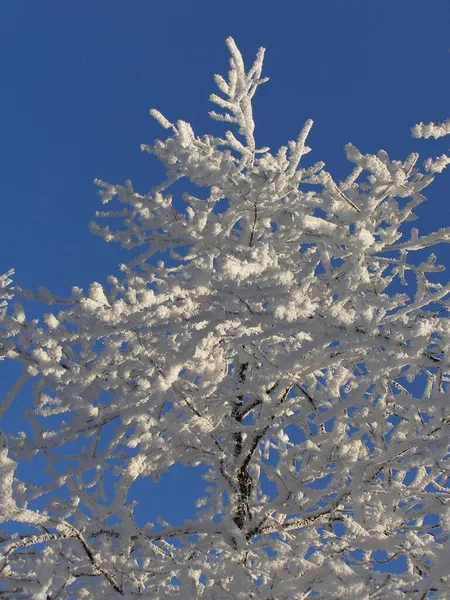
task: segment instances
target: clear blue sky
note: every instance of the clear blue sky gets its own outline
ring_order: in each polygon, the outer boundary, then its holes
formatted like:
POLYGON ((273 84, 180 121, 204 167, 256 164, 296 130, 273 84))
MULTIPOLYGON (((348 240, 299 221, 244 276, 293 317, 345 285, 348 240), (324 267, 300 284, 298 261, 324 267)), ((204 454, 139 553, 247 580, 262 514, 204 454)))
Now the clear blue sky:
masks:
MULTIPOLYGON (((149 107, 156 107, 171 119, 181 118, 191 122, 198 133, 205 133, 210 128, 208 95, 214 90, 213 73, 227 71, 228 57, 223 39, 232 35, 249 63, 260 45, 267 47, 265 72, 272 80, 256 96, 257 142, 275 148, 294 138, 307 117, 316 121, 309 142, 313 148, 312 161, 324 160, 332 172, 343 178, 348 171, 342 147, 350 141, 366 153, 385 148, 393 158, 404 159, 413 149, 426 156, 447 151, 448 141, 426 142, 409 138, 409 128, 418 121, 442 120, 450 115, 450 4, 448 0, 378 0, 372 3, 361 0, 232 0, 223 3, 212 0, 157 2, 153 0, 5 0, 0 3, 0 128, 1 198, 0 273, 14 266, 16 282, 25 287, 47 286, 59 293, 68 293, 72 285, 86 287, 92 280, 103 281, 127 257, 120 249, 90 235, 87 225, 100 205, 92 180, 98 177, 117 184, 131 178, 137 190, 146 191, 160 180, 162 173, 155 160, 139 151, 139 145, 165 133, 148 115, 149 107)), ((449 172, 428 192, 431 200, 420 209, 422 232, 450 224, 449 172)), ((0 392, 9 378, 2 364, 0 392)))

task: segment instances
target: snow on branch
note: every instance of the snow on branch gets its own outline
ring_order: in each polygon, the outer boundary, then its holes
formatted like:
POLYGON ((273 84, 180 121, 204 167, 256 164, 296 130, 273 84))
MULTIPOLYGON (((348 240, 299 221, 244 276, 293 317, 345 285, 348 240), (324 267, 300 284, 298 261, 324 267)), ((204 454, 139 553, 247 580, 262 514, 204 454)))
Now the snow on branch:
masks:
POLYGON ((221 108, 225 112, 219 113, 212 111, 208 114, 215 120, 238 124, 239 132, 246 140, 246 151, 253 157, 256 149, 254 135, 255 124, 253 119, 252 100, 258 86, 268 81, 267 77, 261 78, 265 49, 260 48, 251 68, 246 72, 243 58, 232 37, 227 37, 226 42, 231 55, 230 62, 230 70, 228 74, 228 83, 221 75, 215 75, 215 81, 219 89, 226 98, 222 98, 216 94, 211 94, 210 100, 221 108))
POLYGON ((450 132, 450 119, 447 119, 445 122, 438 124, 431 122, 427 124, 421 123, 417 124, 411 129, 411 133, 412 137, 417 138, 422 138, 427 139, 431 137, 435 139, 448 135, 450 132))

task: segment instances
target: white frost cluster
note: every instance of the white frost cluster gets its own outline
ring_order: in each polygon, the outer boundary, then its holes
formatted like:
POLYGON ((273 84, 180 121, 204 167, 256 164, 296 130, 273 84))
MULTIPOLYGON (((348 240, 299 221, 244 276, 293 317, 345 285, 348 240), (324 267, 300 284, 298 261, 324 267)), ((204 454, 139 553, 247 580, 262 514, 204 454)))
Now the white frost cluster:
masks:
POLYGON ((450 134, 450 119, 447 119, 445 122, 438 124, 431 122, 427 124, 421 123, 414 126, 411 131, 413 137, 418 138, 422 138, 427 139, 431 137, 437 139, 446 135, 450 134))
POLYGON ((433 173, 442 173, 445 168, 450 162, 450 158, 446 154, 442 154, 441 156, 433 160, 434 159, 429 158, 424 162, 424 166, 427 171, 433 173))

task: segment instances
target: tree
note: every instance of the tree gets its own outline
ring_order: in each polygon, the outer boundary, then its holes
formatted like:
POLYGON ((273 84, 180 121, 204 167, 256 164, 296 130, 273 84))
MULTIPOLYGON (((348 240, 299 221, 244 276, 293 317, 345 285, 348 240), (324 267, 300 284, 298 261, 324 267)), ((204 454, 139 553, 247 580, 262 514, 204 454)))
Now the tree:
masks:
MULTIPOLYGON (((221 112, 210 116, 234 127, 222 137, 196 136, 187 122, 173 124, 155 109, 150 112, 171 136, 143 148, 164 163, 168 179, 144 196, 131 187, 98 182, 104 204, 117 197, 125 208, 97 214, 109 223, 92 229, 104 239, 141 252, 104 285, 93 283, 87 294, 75 287, 70 298, 58 298, 45 289, 34 295, 2 277, 0 289, 4 304, 33 297, 53 307, 42 319, 28 320, 20 302, 1 309, 0 350, 2 357, 23 363, 23 374, 4 400, 4 411, 28 377, 33 379, 35 409, 25 414, 34 434, 2 435, 0 516, 26 529, 25 533, 2 533, 1 596, 8 599, 169 598, 296 600, 311 598, 448 598, 450 594, 449 551, 450 516, 449 455, 450 409, 448 403, 450 325, 447 313, 450 288, 435 277, 441 268, 433 254, 422 260, 423 249, 450 240, 450 228, 420 236, 417 229, 407 229, 417 206, 425 200, 422 192, 450 159, 428 159, 421 173, 416 153, 403 160, 391 160, 385 151, 365 155, 349 144, 345 151, 354 168, 343 183, 335 181, 321 162, 303 166, 312 121, 306 122, 297 139, 273 154, 255 143, 252 99, 262 79, 263 48, 248 72, 233 39, 226 39, 231 56, 228 80, 214 76, 221 95, 210 96, 221 112), (134 517, 133 484, 138 478, 155 477, 177 464, 203 466, 208 484, 195 518, 178 527, 159 521, 139 525, 134 517), (16 465, 33 455, 43 457, 47 481, 37 486, 18 478, 16 465), (166 190, 183 177, 197 187, 199 197, 185 193, 182 206, 166 190), (115 217, 121 220, 117 230, 110 224, 115 217)), ((450 127, 420 124, 412 131, 418 138, 443 135, 450 127)))

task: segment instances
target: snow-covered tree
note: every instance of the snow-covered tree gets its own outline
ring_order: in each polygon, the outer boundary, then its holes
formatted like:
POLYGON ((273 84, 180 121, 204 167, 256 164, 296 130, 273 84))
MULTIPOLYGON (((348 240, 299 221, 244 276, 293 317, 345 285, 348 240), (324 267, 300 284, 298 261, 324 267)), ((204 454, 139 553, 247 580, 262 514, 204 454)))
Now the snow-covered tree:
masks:
MULTIPOLYGON (((107 225, 93 224, 93 232, 128 249, 141 248, 105 285, 93 283, 87 293, 74 287, 70 298, 59 298, 42 288, 36 295, 0 278, 1 309, 0 356, 23 364, 23 374, 4 399, 1 411, 14 410, 14 397, 28 378, 33 380, 34 409, 26 411, 27 433, 3 434, 0 451, 1 521, 14 523, 1 533, 0 596, 7 599, 55 600, 117 598, 247 600, 450 598, 449 378, 450 324, 448 316, 450 285, 443 285, 435 255, 423 256, 425 248, 450 240, 450 228, 423 235, 407 224, 425 198, 421 193, 450 159, 427 159, 421 172, 415 152, 402 160, 391 160, 385 151, 365 155, 349 143, 345 151, 353 167, 345 181, 336 181, 320 162, 305 161, 312 121, 307 121, 296 139, 274 153, 257 145, 251 102, 262 78, 263 48, 248 71, 232 38, 227 39, 232 64, 227 78, 214 76, 219 92, 210 97, 219 109, 210 116, 230 127, 222 137, 196 135, 187 121, 172 123, 157 110, 150 111, 170 136, 142 149, 155 155, 165 166, 168 179, 145 195, 135 191, 129 181, 123 186, 98 181, 104 204, 117 198, 124 208, 98 213, 107 225), (176 464, 203 467, 207 484, 192 519, 178 527, 150 515, 146 524, 136 522, 133 485, 139 478, 157 478, 176 464), (40 486, 20 478, 16 467, 31 457, 41 457, 46 469, 40 486), (39 299, 50 307, 41 320, 29 320, 19 300, 39 299), (176 201, 167 190, 180 179, 187 180, 191 192, 176 201)), ((450 131, 449 125, 420 125, 412 130, 416 137, 436 137, 450 131)), ((151 515, 152 497, 145 500, 151 515)))

